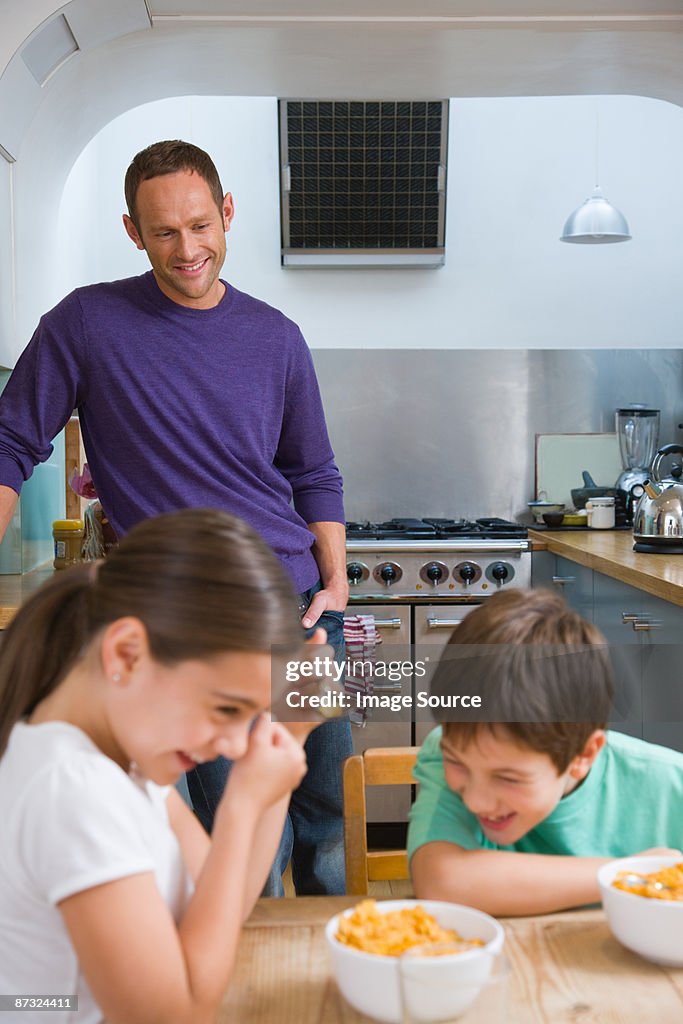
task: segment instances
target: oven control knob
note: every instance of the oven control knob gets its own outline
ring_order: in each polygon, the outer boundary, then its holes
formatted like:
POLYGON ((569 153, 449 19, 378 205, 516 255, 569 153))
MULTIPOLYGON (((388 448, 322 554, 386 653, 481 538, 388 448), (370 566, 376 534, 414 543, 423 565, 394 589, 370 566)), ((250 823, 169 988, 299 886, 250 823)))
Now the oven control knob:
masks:
POLYGON ((363 563, 355 562, 347 564, 347 575, 350 585, 354 586, 359 584, 363 580, 367 579, 369 575, 368 568, 363 563))
POLYGON ((382 584, 388 587, 400 580, 403 574, 399 565, 393 562, 383 562, 376 566, 373 573, 374 578, 382 584))
POLYGON ((476 576, 476 567, 471 563, 464 563, 459 570, 460 577, 467 583, 472 582, 476 576))
POLYGON ((504 563, 500 562, 492 565, 490 571, 492 579, 501 584, 509 577, 509 567, 504 563))
POLYGON ((421 579, 425 582, 436 586, 448 577, 448 568, 444 563, 437 561, 431 561, 422 566, 419 574, 421 579))

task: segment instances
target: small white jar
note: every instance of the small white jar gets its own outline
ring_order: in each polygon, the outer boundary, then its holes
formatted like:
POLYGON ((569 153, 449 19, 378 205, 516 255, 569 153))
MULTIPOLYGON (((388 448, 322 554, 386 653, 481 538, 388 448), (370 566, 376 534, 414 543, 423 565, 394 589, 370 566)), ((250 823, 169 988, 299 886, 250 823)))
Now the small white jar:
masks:
POLYGON ((615 501, 614 497, 594 497, 586 502, 586 509, 588 513, 588 527, 595 529, 610 529, 615 527, 615 501))

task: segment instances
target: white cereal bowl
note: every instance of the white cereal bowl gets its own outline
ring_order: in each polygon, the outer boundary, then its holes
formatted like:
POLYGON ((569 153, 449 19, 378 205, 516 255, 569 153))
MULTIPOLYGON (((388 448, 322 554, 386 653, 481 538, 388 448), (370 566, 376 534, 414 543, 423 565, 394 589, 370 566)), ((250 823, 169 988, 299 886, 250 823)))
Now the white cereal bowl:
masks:
POLYGON ((674 856, 639 856, 612 861, 598 870, 598 879, 603 905, 609 926, 616 938, 627 948, 647 959, 666 966, 683 967, 683 901, 669 901, 644 897, 615 888, 611 885, 619 871, 627 871, 642 874, 654 872, 681 862, 681 858, 674 856))
MULTIPOLYGON (((335 938, 340 916, 350 916, 354 907, 336 916, 326 924, 325 935, 337 982, 343 996, 354 1009, 384 1024, 402 1024, 399 964, 400 958, 366 953, 341 943, 335 938)), ((492 954, 499 954, 504 944, 504 929, 493 917, 469 907, 440 901, 420 900, 395 900, 378 902, 379 912, 387 912, 420 906, 434 917, 442 927, 455 930, 465 939, 481 938, 486 945, 461 953, 430 958, 426 967, 434 981, 435 1000, 439 1000, 439 984, 446 976, 454 981, 484 984, 493 966, 492 954)), ((451 1017, 463 1013, 476 996, 479 989, 470 987, 463 1003, 463 993, 454 986, 453 995, 454 1003, 449 1009, 451 1017)))

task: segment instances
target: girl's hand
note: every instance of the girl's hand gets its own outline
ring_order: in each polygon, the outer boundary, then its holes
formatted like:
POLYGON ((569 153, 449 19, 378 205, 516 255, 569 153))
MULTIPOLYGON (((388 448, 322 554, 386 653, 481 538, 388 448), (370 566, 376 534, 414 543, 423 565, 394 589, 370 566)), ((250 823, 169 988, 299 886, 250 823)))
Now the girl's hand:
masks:
POLYGON ((249 801, 261 812, 279 800, 298 786, 307 771, 306 758, 302 745, 280 724, 271 722, 267 716, 261 714, 250 734, 248 747, 244 756, 236 761, 230 773, 221 807, 226 800, 249 801))
MULTIPOLYGON (((320 725, 331 718, 342 717, 345 713, 343 708, 309 711, 301 716, 306 720, 296 721, 290 721, 291 714, 277 705, 274 709, 276 713, 282 713, 282 723, 287 730, 302 746, 312 731, 320 725)), ((318 627, 310 638, 304 642, 304 646, 313 646, 321 648, 326 644, 327 636, 326 632, 322 627, 318 627)), ((321 681, 317 679, 307 679, 297 692, 304 693, 313 690, 316 696, 322 696, 324 691, 321 687, 321 681)), ((316 653, 334 660, 334 651, 332 647, 324 647, 322 651, 317 651, 316 653)))

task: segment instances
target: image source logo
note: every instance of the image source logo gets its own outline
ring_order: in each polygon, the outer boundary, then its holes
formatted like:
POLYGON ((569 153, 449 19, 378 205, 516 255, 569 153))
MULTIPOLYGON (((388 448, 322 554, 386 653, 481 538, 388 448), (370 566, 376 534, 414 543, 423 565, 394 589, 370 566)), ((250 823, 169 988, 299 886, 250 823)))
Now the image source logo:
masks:
POLYGON ((412 720, 436 724, 447 721, 514 722, 588 722, 627 721, 640 716, 640 707, 634 708, 630 675, 622 670, 615 681, 612 665, 617 652, 604 645, 478 645, 452 644, 434 654, 434 647, 428 644, 415 646, 384 644, 381 661, 371 658, 335 659, 333 649, 326 645, 307 645, 301 657, 291 658, 291 651, 273 651, 272 704, 273 716, 282 721, 309 721, 346 715, 355 723, 412 720))

